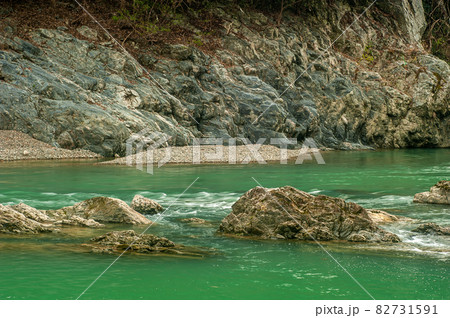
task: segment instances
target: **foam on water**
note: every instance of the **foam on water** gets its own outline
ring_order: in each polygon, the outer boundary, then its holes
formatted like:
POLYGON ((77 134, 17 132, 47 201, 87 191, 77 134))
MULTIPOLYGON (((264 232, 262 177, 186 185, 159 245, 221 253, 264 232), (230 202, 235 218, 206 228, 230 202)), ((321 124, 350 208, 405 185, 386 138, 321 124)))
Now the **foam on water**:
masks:
MULTIPOLYGON (((367 198, 353 198, 352 200, 357 203, 366 208, 388 208, 403 207, 412 204, 413 196, 388 195, 383 196, 367 198)), ((351 198, 346 198, 349 199, 351 198)))
MULTIPOLYGON (((183 196, 168 194, 161 192, 141 191, 139 194, 157 201, 168 210, 155 215, 146 215, 153 221, 157 221, 159 227, 163 227, 166 231, 179 233, 187 230, 177 220, 181 218, 197 217, 218 222, 230 212, 232 206, 241 195, 233 192, 204 192, 190 193, 183 196)), ((430 235, 421 235, 410 231, 413 226, 400 224, 386 226, 385 229, 398 235, 403 242, 401 249, 416 253, 428 254, 444 258, 450 256, 449 239, 430 235)), ((413 196, 383 195, 375 198, 361 198, 352 200, 365 207, 388 208, 402 207, 404 211, 413 210, 408 215, 409 216, 429 222, 436 222, 442 224, 442 220, 448 215, 448 209, 438 207, 434 210, 427 205, 424 211, 420 211, 420 206, 415 205, 411 210, 413 196)), ((41 192, 36 199, 27 199, 19 198, 18 193, 12 193, 18 196, 9 196, 7 201, 2 203, 9 205, 17 204, 21 202, 31 206, 43 209, 54 209, 75 204, 86 199, 98 196, 112 196, 107 194, 97 193, 67 193, 41 192)), ((317 195, 326 191, 314 189, 308 192, 317 195)), ((245 257, 250 257, 254 253, 249 252, 245 257)), ((339 197, 353 197, 345 194, 339 197)), ((0 194, 1 197, 8 197, 4 194, 0 194)))

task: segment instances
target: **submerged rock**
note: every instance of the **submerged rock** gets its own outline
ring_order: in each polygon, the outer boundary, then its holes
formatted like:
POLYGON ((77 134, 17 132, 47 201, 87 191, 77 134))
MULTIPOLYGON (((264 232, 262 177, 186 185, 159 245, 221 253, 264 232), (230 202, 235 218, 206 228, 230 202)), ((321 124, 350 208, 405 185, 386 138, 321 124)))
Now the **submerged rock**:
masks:
POLYGON ((42 223, 57 225, 84 226, 82 227, 100 227, 104 225, 101 224, 92 219, 82 217, 74 215, 67 215, 67 214, 57 210, 56 211, 48 210, 50 211, 40 210, 34 208, 23 203, 19 203, 21 204, 11 206, 11 208, 20 213, 24 215, 26 218, 42 223))
POLYGON ((163 253, 190 256, 200 256, 205 253, 205 251, 198 249, 176 244, 165 237, 160 237, 150 234, 138 234, 132 230, 125 231, 113 231, 91 239, 91 242, 83 245, 90 248, 92 252, 99 253, 106 253, 110 254, 117 253, 122 253, 126 251, 137 253, 149 254, 158 253, 163 253))
POLYGON ((190 224, 195 225, 209 225, 212 223, 208 221, 200 218, 194 217, 192 218, 188 218, 180 219, 181 222, 190 224))
POLYGON ((450 235, 450 227, 444 227, 431 222, 430 223, 426 223, 421 225, 415 229, 412 230, 412 232, 422 233, 424 234, 441 235, 446 236, 450 235))
POLYGON ((120 223, 137 225, 140 224, 149 224, 152 222, 141 214, 134 210, 123 201, 115 198, 101 197, 95 197, 78 203, 73 206, 61 208, 62 209, 47 212, 51 214, 64 215, 69 218, 72 216, 78 216, 87 219, 93 219, 94 221, 106 223, 120 223))
POLYGON ((52 230, 51 226, 44 224, 40 223, 36 221, 26 217, 21 213, 8 206, 4 206, 0 204, 0 233, 15 234, 33 234, 47 232, 51 232, 52 230))
POLYGON ((144 197, 141 195, 136 195, 133 199, 131 205, 132 208, 136 211, 145 214, 156 214, 163 211, 164 209, 162 206, 155 201, 144 197))
POLYGON ((331 240, 344 240, 356 242, 400 242, 399 238, 394 234, 377 227, 364 208, 353 202, 345 202, 344 200, 323 195, 315 196, 289 186, 279 188, 269 189, 259 187, 253 188, 243 195, 232 207, 232 212, 221 221, 219 232, 226 234, 232 234, 248 236, 256 236, 264 238, 271 238, 326 241, 331 240))
POLYGON ((429 191, 415 194, 413 202, 420 203, 445 204, 450 204, 450 181, 446 180, 442 180, 435 184, 429 191))

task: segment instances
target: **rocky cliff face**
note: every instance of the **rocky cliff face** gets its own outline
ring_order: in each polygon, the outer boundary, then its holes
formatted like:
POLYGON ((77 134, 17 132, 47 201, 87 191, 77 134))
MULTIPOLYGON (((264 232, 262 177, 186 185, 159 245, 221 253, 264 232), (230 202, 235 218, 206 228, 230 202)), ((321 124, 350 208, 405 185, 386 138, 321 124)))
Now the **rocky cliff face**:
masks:
POLYGON ((14 36, 14 26, 5 25, 0 40, 0 128, 19 130, 47 143, 68 149, 83 148, 108 156, 124 155, 126 138, 144 128, 170 135, 169 145, 189 145, 194 137, 243 137, 255 142, 260 138, 295 138, 300 141, 311 136, 319 146, 337 149, 424 147, 449 147, 450 68, 447 63, 425 52, 419 43, 425 26, 421 0, 380 0, 356 20, 370 3, 357 0, 357 7, 346 1, 337 1, 331 6, 315 0, 316 11, 304 16, 286 14, 281 25, 277 27, 271 18, 260 13, 231 10, 218 6, 210 10, 222 21, 219 47, 212 53, 204 53, 200 47, 181 45, 154 46, 138 56, 138 62, 124 53, 103 33, 86 27, 79 28, 77 36, 70 35, 65 28, 31 30, 27 41, 14 36))

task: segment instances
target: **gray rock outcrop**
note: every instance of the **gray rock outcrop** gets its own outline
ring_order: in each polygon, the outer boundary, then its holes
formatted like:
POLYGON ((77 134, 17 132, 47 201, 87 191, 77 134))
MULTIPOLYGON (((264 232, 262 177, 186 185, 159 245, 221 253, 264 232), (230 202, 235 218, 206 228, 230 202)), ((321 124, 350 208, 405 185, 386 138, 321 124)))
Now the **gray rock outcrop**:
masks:
POLYGON ((450 181, 446 180, 442 180, 437 183, 432 187, 431 186, 430 191, 415 194, 413 202, 420 203, 444 204, 450 204, 450 181))
MULTIPOLYGON (((425 25, 421 0, 378 1, 365 14, 366 18, 355 21, 367 2, 336 1, 331 7, 323 1, 311 1, 311 14, 301 17, 286 13, 281 26, 276 26, 272 18, 257 12, 243 12, 219 6, 211 8, 212 14, 224 22, 218 31, 218 47, 213 54, 204 52, 198 48, 179 44, 153 47, 138 57, 139 62, 150 70, 152 77, 146 76, 138 63, 105 41, 103 32, 82 26, 74 33, 83 40, 60 29, 54 30, 43 29, 31 30, 27 42, 5 31, 0 37, 0 107, 0 128, 21 131, 49 144, 68 149, 83 148, 106 156, 125 155, 126 139, 145 128, 168 138, 167 144, 181 146, 191 144, 194 137, 249 138, 252 143, 261 138, 296 138, 300 143, 307 138, 313 138, 317 145, 335 149, 426 147, 450 147, 449 129, 450 65, 423 50, 420 41, 425 25), (334 39, 353 22, 350 29, 334 43, 334 39), (333 42, 333 49, 324 50, 333 42)), ((186 21, 186 28, 195 28, 186 21)))
POLYGON ((376 226, 364 208, 354 203, 323 195, 315 196, 289 186, 279 188, 269 189, 258 187, 254 188, 245 193, 232 207, 232 212, 221 221, 219 232, 226 234, 271 238, 326 241, 331 240, 344 240, 354 242, 386 242, 393 243, 401 241, 396 235, 388 232, 376 226))

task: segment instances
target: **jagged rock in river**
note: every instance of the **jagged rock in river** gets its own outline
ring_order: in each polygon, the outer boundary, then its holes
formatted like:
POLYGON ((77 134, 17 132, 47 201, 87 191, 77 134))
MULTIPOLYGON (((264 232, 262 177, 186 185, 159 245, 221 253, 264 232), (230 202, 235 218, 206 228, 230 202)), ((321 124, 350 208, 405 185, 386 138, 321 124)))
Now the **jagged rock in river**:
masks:
POLYGON ((220 233, 269 238, 308 240, 314 239, 319 241, 338 240, 343 240, 355 242, 399 242, 400 240, 397 236, 376 226, 364 208, 355 203, 323 195, 314 196, 289 186, 278 188, 268 189, 260 187, 253 188, 244 194, 232 207, 232 212, 223 219, 219 229, 220 233))
POLYGON ((115 198, 103 197, 96 197, 81 202, 69 207, 65 207, 60 209, 47 211, 48 215, 64 215, 68 218, 75 215, 87 219, 92 219, 98 222, 105 223, 115 223, 132 224, 136 225, 141 224, 149 224, 152 222, 141 214, 134 210, 123 201, 115 198))
POLYGON ((162 206, 155 201, 144 197, 141 195, 135 195, 131 203, 131 208, 140 213, 147 214, 156 214, 163 211, 164 209, 162 206))
POLYGON ((51 232, 52 230, 51 226, 44 224, 38 222, 32 219, 28 218, 21 213, 15 210, 11 207, 2 205, 0 203, 0 233, 15 234, 34 234, 46 232, 51 232))
POLYGON ((412 232, 427 234, 439 235, 448 236, 450 235, 450 227, 444 227, 431 222, 430 223, 426 223, 421 225, 415 229, 412 230, 412 232))
POLYGON ((126 250, 130 252, 145 254, 155 254, 159 253, 179 255, 190 256, 201 256, 207 253, 208 251, 176 244, 166 238, 150 234, 138 234, 132 230, 128 230, 126 231, 114 231, 94 238, 88 243, 82 245, 90 248, 92 252, 99 253, 106 253, 110 254, 115 253, 121 253, 126 250))
POLYGON ((19 204, 11 206, 10 207, 16 211, 21 213, 22 214, 27 218, 41 223, 51 222, 55 222, 55 219, 53 219, 46 214, 45 215, 45 211, 42 211, 22 203, 19 204))
MULTIPOLYGON (((271 16, 249 10, 231 10, 224 5, 212 6, 211 12, 220 22, 217 32, 217 48, 212 52, 205 52, 196 47, 176 44, 150 46, 137 56, 141 64, 147 67, 155 81, 144 74, 142 68, 131 58, 106 42, 89 40, 105 38, 103 31, 77 26, 81 39, 60 28, 55 30, 41 29, 30 30, 28 42, 4 31, 0 39, 0 127, 23 132, 54 146, 71 149, 82 148, 107 156, 125 155, 127 138, 145 128, 170 138, 167 144, 181 146, 192 144, 194 137, 249 138, 252 143, 261 138, 294 138, 300 142, 312 137, 317 145, 335 149, 427 147, 450 147, 450 108, 450 65, 427 52, 421 46, 421 36, 426 25, 421 0, 378 1, 365 13, 366 19, 356 19, 367 4, 364 0, 350 1, 342 0, 330 6, 324 1, 309 1, 310 13, 299 16, 286 12, 279 26, 271 16), (335 37, 349 27, 348 31, 334 43, 335 37), (333 41, 333 49, 327 49, 333 41)), ((192 21, 183 21, 183 27, 197 31, 192 21)))
POLYGON ((413 202, 421 203, 444 204, 450 204, 450 181, 446 180, 442 180, 437 183, 432 187, 431 186, 430 191, 415 194, 413 202))
POLYGON ((20 213, 24 215, 26 218, 31 219, 40 223, 58 225, 82 226, 85 227, 100 227, 104 225, 97 222, 92 219, 82 217, 74 215, 68 215, 62 211, 58 212, 50 210, 49 211, 43 210, 39 210, 23 203, 11 206, 11 208, 20 213))
POLYGON ((151 221, 141 214, 130 207, 123 201, 118 199, 105 197, 98 197, 86 200, 69 207, 65 207, 57 210, 39 210, 22 203, 11 206, 6 206, 0 205, 0 233, 34 233, 47 232, 56 229, 56 226, 62 226, 102 227, 104 225, 98 222, 109 223, 118 223, 138 225, 141 224, 151 224, 151 221))

